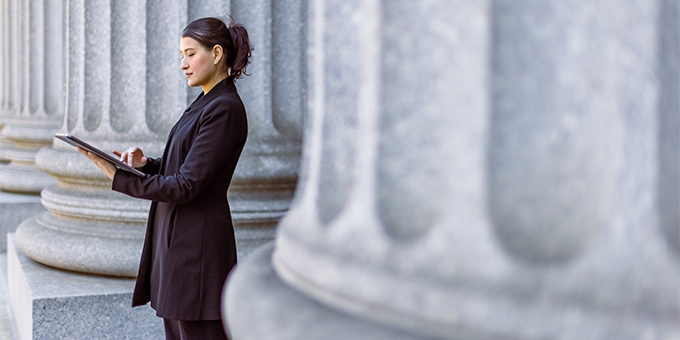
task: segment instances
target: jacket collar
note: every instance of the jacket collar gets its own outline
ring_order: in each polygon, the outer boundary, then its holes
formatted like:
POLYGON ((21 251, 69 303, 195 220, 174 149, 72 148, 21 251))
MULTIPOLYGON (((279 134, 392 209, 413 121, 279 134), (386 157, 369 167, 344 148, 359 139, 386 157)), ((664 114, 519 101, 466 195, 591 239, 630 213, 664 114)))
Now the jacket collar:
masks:
POLYGON ((227 77, 218 83, 206 94, 202 91, 199 95, 190 106, 190 109, 196 106, 200 106, 223 94, 228 91, 229 91, 235 87, 232 75, 227 77))

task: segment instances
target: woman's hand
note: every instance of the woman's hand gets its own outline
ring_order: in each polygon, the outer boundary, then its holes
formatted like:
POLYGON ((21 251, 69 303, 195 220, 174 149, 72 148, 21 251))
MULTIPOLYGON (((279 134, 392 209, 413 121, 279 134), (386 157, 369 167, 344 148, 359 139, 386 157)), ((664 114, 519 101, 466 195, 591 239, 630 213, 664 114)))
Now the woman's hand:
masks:
POLYGON ((77 150, 84 155, 94 163, 98 168, 102 170, 109 179, 113 180, 115 173, 117 169, 114 165, 93 153, 79 147, 76 147, 77 150))
POLYGON ((134 168, 141 169, 147 162, 147 157, 145 157, 141 149, 136 147, 132 147, 122 152, 117 151, 113 151, 114 154, 120 157, 120 161, 125 163, 134 168))

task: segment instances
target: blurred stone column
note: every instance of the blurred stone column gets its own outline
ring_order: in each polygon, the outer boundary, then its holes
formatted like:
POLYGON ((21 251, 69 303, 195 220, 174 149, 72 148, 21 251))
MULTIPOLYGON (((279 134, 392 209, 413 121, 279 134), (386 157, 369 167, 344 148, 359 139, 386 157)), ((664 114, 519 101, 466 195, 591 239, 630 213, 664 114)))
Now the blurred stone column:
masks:
POLYGON ((0 116, 4 116, 10 105, 11 98, 10 98, 9 94, 11 78, 9 77, 10 59, 7 54, 10 43, 10 29, 9 10, 10 8, 8 0, 0 0, 0 75, 3 75, 0 78, 0 116))
MULTIPOLYGON (((13 122, 23 109, 28 107, 27 102, 29 98, 28 91, 24 84, 28 85, 28 76, 29 37, 28 24, 29 14, 29 1, 18 1, 0 0, 0 130, 13 122)), ((37 184, 49 176, 38 171, 33 161, 35 150, 31 150, 31 143, 15 144, 0 135, 0 189, 9 189, 15 192, 0 192, 0 252, 6 252, 6 234, 14 231, 21 221, 44 210, 40 203, 40 198, 32 188, 37 184), (11 158, 13 163, 7 166, 11 158), (9 185, 3 186, 3 181, 9 185)), ((33 51, 41 56, 43 51, 33 51)), ((61 84, 57 83, 56 87, 61 89, 61 84)), ((58 55, 56 60, 60 61, 61 55, 58 55)), ((41 69, 44 65, 35 66, 41 69)))
POLYGON ((52 137, 59 127, 63 114, 63 99, 62 24, 63 6, 61 0, 51 1, 24 0, 19 2, 21 15, 21 38, 20 53, 13 44, 8 54, 20 59, 21 67, 12 71, 13 76, 21 77, 21 105, 18 112, 2 129, 2 136, 15 145, 5 151, 5 155, 11 162, 8 166, 0 168, 0 190, 38 194, 42 188, 57 181, 35 167, 35 156, 41 147, 51 144, 52 137))
MULTIPOLYGON (((0 94, 1 98, 0 107, 0 129, 4 126, 8 124, 19 111, 21 88, 18 69, 21 70, 20 61, 22 45, 20 36, 22 32, 21 27, 22 18, 20 14, 20 1, 0 0, 0 48, 2 52, 0 56, 0 94)), ((6 154, 7 149, 11 148, 13 143, 9 141, 0 135, 0 163, 4 164, 10 161, 6 154)))
MULTIPOLYGON (((123 149, 133 145, 139 146, 150 156, 160 155, 169 129, 185 106, 185 85, 178 70, 176 55, 180 32, 186 19, 186 3, 182 1, 150 3, 139 1, 68 1, 67 30, 68 41, 66 51, 68 58, 66 114, 61 130, 79 137, 106 151, 123 149)), ((50 211, 25 221, 17 228, 16 241, 22 251, 36 261, 60 268, 89 273, 132 277, 136 276, 149 206, 148 201, 134 199, 110 190, 110 181, 92 164, 72 147, 56 139, 53 146, 41 149, 36 159, 40 169, 57 178, 59 183, 46 187, 42 192, 42 204, 50 211)))
POLYGON ((251 43, 254 47, 251 64, 246 70, 251 75, 237 81, 237 87, 248 112, 249 136, 230 187, 229 200, 236 231, 240 258, 268 240, 273 239, 275 225, 288 209, 295 187, 299 167, 304 103, 305 56, 304 52, 305 38, 305 0, 284 1, 244 0, 232 0, 230 13, 236 22, 243 24, 248 31, 251 43))
POLYGON ((315 0, 310 7, 310 121, 306 132, 302 176, 292 209, 280 223, 275 245, 256 252, 233 272, 223 298, 225 320, 234 339, 547 339, 668 339, 680 337, 680 261, 678 251, 678 207, 665 203, 680 196, 677 180, 679 140, 678 2, 661 0, 627 1, 427 1, 361 1, 315 0))

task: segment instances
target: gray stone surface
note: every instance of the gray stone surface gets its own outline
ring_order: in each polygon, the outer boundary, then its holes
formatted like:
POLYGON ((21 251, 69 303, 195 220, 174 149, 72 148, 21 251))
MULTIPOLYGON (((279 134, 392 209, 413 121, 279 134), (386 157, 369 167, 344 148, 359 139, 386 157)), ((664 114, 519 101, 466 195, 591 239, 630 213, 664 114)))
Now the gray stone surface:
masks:
MULTIPOLYGON (((166 134, 184 108, 184 101, 195 99, 190 90, 187 98, 186 83, 171 56, 175 54, 179 33, 186 21, 196 15, 206 15, 207 3, 150 3, 144 7, 107 5, 85 2, 69 2, 68 7, 68 34, 67 116, 60 131, 71 133, 104 150, 122 150, 133 145, 141 147, 148 156, 157 157, 161 154, 166 134), (111 48, 121 51, 117 59, 100 52, 111 48), (148 64, 136 62, 136 56, 146 52, 148 64), (149 21, 148 30, 138 27, 145 17, 149 21), (138 74, 148 77, 134 81, 128 76, 138 74), (89 25, 88 22, 105 22, 105 25, 89 25), (147 44, 146 50, 138 50, 147 44)), ((279 104, 276 110, 272 108, 272 91, 271 50, 270 10, 263 12, 232 3, 234 17, 247 26, 252 40, 258 47, 254 56, 253 70, 265 78, 250 77, 239 81, 238 85, 249 113, 250 136, 235 174, 229 194, 232 215, 237 234, 246 237, 239 241, 240 257, 264 242, 273 238, 275 225, 287 210, 295 187, 300 154, 300 131, 303 90, 299 85, 302 80, 303 51, 298 48, 304 40, 304 24, 296 21, 304 8, 299 1, 287 11, 299 12, 297 17, 279 17, 280 25, 287 25, 286 37, 296 39, 293 47, 285 46, 278 37, 279 49, 298 57, 285 72, 299 75, 291 86, 284 81, 277 81, 279 104)), ((87 160, 64 143, 55 140, 53 146, 42 148, 36 157, 37 168, 60 180, 58 184, 46 186, 42 193, 42 203, 52 213, 25 222, 17 233, 17 243, 27 255, 40 262, 72 270, 111 275, 135 276, 138 261, 136 248, 140 248, 149 202, 133 199, 110 191, 110 182, 87 160), (64 240, 70 246, 58 248, 49 245, 52 238, 64 240), (77 255, 97 247, 96 257, 77 255)), ((228 8, 229 2, 215 1, 213 10, 228 8)), ((270 8, 263 3, 253 7, 270 8)))
MULTIPOLYGON (((409 329, 416 337, 522 339, 680 339, 680 256, 678 246, 678 165, 680 143, 677 41, 679 17, 677 0, 616 1, 361 1, 321 0, 309 2, 309 113, 299 189, 290 211, 279 224, 273 254, 258 253, 237 267, 226 288, 226 321, 237 340, 271 336, 276 328, 288 338, 346 339, 342 331, 356 326, 348 320, 339 323, 329 311, 346 313, 384 330, 409 329), (247 302, 238 295, 259 296, 261 303, 247 302), (255 329, 254 318, 265 330, 255 329), (289 307, 299 302, 300 310, 289 307)), ((352 338, 372 338, 375 330, 358 327, 352 338)))
POLYGON ((19 15, 12 18, 14 22, 21 22, 20 31, 24 38, 20 40, 21 45, 14 47, 23 51, 12 58, 22 58, 20 68, 8 70, 16 77, 20 77, 22 86, 16 90, 22 92, 20 105, 8 106, 7 111, 15 110, 13 119, 9 120, 2 129, 3 138, 13 143, 15 147, 5 150, 4 155, 10 162, 9 166, 0 168, 0 189, 7 191, 31 193, 39 193, 41 189, 50 184, 57 183, 55 179, 35 168, 35 155, 41 147, 51 144, 52 136, 59 128, 63 115, 63 77, 63 27, 62 23, 63 5, 61 0, 46 2, 30 2, 23 4, 19 10, 19 15))
MULTIPOLYGON (((116 2, 74 2, 66 2, 67 22, 62 22, 68 32, 68 40, 65 108, 67 113, 60 131, 71 133, 106 151, 123 150, 131 146, 139 146, 149 156, 156 157, 162 152, 163 142, 170 127, 166 120, 174 120, 183 109, 184 97, 177 68, 155 68, 156 61, 144 58, 147 41, 153 41, 154 53, 162 50, 165 56, 176 52, 177 40, 170 43, 166 36, 172 34, 164 22, 157 22, 163 29, 145 30, 146 15, 158 15, 157 7, 147 13, 145 2, 132 2, 123 6, 116 2), (164 79, 168 81, 160 87, 153 79, 164 79), (161 89, 164 96, 175 93, 160 104, 161 89), (147 95, 147 75, 151 80, 148 89, 153 91, 147 95), (116 58, 105 51, 116 50, 116 58), (152 66, 147 74, 147 60, 152 66)), ((17 244, 27 255, 40 262, 65 269, 98 274, 134 277, 137 272, 149 202, 128 197, 110 190, 111 183, 91 162, 63 142, 54 141, 53 145, 41 149, 36 158, 37 167, 58 179, 58 184, 48 186, 42 193, 42 203, 50 212, 25 221, 17 231, 17 244), (54 238, 63 242, 59 248, 54 246, 54 238)), ((182 5, 175 3, 171 6, 156 4, 170 13, 180 14, 182 5)))
POLYGON ((110 190, 110 181, 87 159, 73 150, 60 150, 61 145, 41 149, 36 159, 39 168, 59 179, 59 183, 45 188, 41 194, 42 205, 50 212, 35 215, 23 221, 17 229, 17 243, 24 253, 36 261, 56 267, 88 273, 132 277, 136 276, 144 235, 149 202, 132 198, 110 190))
MULTIPOLYGON (((22 89, 20 72, 12 72, 12 70, 20 70, 21 57, 22 53, 13 54, 8 52, 14 46, 16 51, 20 51, 21 42, 20 33, 21 33, 20 24, 19 3, 12 1, 1 1, 0 6, 0 74, 3 74, 0 78, 0 128, 10 123, 19 111, 21 99, 21 93, 22 89)), ((5 152, 13 146, 12 142, 0 136, 0 163, 4 164, 10 161, 5 152)))
POLYGON ((274 240, 275 234, 275 228, 270 226, 241 226, 236 228, 235 229, 235 233, 237 248, 237 254, 239 262, 246 259, 253 252, 265 244, 274 240))
POLYGON ((680 38, 680 2, 672 0, 661 1, 659 24, 662 28, 659 43, 659 73, 660 91, 658 99, 659 121, 659 172, 657 183, 659 188, 657 198, 660 210, 660 223, 666 235, 666 239, 669 245, 676 253, 680 253, 680 199, 680 195, 677 188, 680 188, 680 154, 675 146, 680 145, 680 98, 680 90, 680 47, 677 43, 680 38))
POLYGON ((101 221, 93 225, 92 220, 62 217, 47 212, 28 218, 20 224, 16 231, 17 244, 24 254, 36 261, 55 267, 79 272, 127 277, 136 277, 142 249, 142 241, 144 237, 144 226, 134 223, 109 222, 101 221))
MULTIPOLYGON (((2 252, 0 255, 0 339, 9 340, 14 340, 18 339, 13 318, 11 312, 9 302, 9 295, 7 269, 8 261, 6 252, 2 252)), ((5 239, 5 248, 7 243, 5 239)))
POLYGON ((231 14, 236 22, 243 24, 248 31, 251 43, 255 48, 252 53, 252 62, 247 69, 250 76, 238 80, 237 86, 248 114, 249 136, 234 174, 230 191, 233 217, 235 225, 266 224, 272 229, 288 209, 296 185, 301 151, 301 129, 304 97, 303 76, 305 67, 304 52, 299 48, 304 42, 304 23, 299 20, 304 7, 303 1, 298 0, 286 2, 286 11, 273 12, 273 2, 267 1, 232 0, 231 5, 231 14), (273 68, 273 62, 280 62, 275 55, 288 57, 286 67, 273 68))
POLYGON ((115 278, 74 273, 47 267, 31 260, 14 246, 14 238, 11 233, 8 238, 8 270, 11 305, 18 335, 21 340, 35 339, 160 339, 164 337, 162 320, 155 316, 155 312, 147 306, 134 308, 130 306, 134 279, 115 278))
POLYGON ((18 225, 24 220, 30 217, 45 211, 40 202, 40 197, 37 195, 33 195, 13 193, 9 193, 0 191, 0 243, 0 252, 6 252, 6 234, 15 231, 18 225))
MULTIPOLYGON (((373 323, 328 307, 290 287, 278 278, 271 265, 272 244, 270 243, 257 250, 245 262, 240 264, 240 269, 230 276, 223 296, 228 303, 223 305, 223 315, 228 324, 232 339, 243 340, 319 340, 332 338, 345 339, 399 340, 434 340, 439 338, 415 334, 408 331, 373 323), (266 298, 261 297, 266 291, 266 298)), ((461 336, 455 339, 468 339, 461 330, 461 336)))

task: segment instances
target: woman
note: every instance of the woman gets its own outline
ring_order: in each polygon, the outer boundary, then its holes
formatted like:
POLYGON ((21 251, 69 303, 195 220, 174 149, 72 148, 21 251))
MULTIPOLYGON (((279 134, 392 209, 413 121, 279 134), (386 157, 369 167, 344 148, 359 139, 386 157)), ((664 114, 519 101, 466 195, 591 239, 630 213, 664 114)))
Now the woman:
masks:
POLYGON ((146 177, 139 177, 125 171, 119 171, 110 163, 82 149, 78 149, 97 165, 113 181, 112 189, 134 197, 152 200, 141 261, 132 301, 133 307, 150 303, 164 322, 167 339, 226 339, 220 318, 220 294, 227 275, 237 260, 234 234, 226 192, 247 137, 247 123, 245 110, 233 82, 245 74, 252 50, 245 27, 232 23, 228 25, 216 18, 203 18, 190 23, 184 30, 180 41, 181 65, 189 86, 201 86, 203 91, 183 114, 170 132, 163 155, 160 159, 147 158, 139 148, 133 147, 123 152, 113 151, 126 163, 147 173, 146 177))

